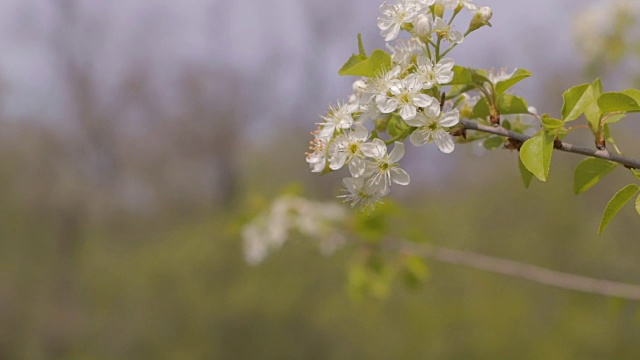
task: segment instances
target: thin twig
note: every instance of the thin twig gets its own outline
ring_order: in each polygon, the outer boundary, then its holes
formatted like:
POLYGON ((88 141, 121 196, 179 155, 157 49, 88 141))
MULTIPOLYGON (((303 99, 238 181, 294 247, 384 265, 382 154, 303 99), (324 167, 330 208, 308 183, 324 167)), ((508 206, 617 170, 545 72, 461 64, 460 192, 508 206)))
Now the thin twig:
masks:
POLYGON ((386 248, 405 254, 416 256, 449 264, 464 266, 480 270, 526 280, 553 287, 616 298, 631 300, 640 300, 640 286, 612 281, 598 279, 551 270, 541 267, 495 257, 488 256, 472 252, 443 248, 425 244, 417 244, 404 241, 388 240, 384 243, 386 248))
MULTIPOLYGON (((566 152, 579 154, 616 162, 632 169, 640 169, 640 161, 611 153, 607 149, 599 150, 576 146, 572 144, 563 142, 556 142, 555 149, 566 152)), ((483 132, 506 137, 512 139, 523 142, 531 138, 529 136, 508 130, 500 126, 496 127, 479 124, 476 122, 468 120, 460 120, 461 124, 467 129, 483 132)))

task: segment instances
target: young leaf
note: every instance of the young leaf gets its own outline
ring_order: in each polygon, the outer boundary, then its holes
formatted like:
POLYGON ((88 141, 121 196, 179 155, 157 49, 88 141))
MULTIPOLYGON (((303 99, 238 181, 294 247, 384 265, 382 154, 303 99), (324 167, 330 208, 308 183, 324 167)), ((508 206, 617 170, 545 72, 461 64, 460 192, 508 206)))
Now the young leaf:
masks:
POLYGON ((374 77, 384 70, 389 70, 391 66, 391 56, 383 50, 374 50, 369 58, 364 57, 360 54, 354 54, 340 70, 338 75, 345 76, 353 76, 374 77))
POLYGON ((525 167, 539 179, 544 182, 547 180, 549 173, 555 137, 554 135, 544 132, 541 133, 524 142, 524 143, 520 151, 520 158, 525 167))
MULTIPOLYGON (((509 94, 503 94, 498 100, 497 105, 499 113, 503 115, 516 114, 529 114, 527 102, 523 98, 509 94)), ((490 116, 490 111, 486 99, 482 98, 476 104, 471 115, 471 118, 484 118, 490 116)))
POLYGON ((620 92, 632 98, 639 104, 640 104, 640 90, 634 89, 628 89, 620 92))
POLYGON ((564 125, 564 121, 563 120, 551 118, 546 115, 542 117, 542 122, 545 129, 550 130, 554 130, 560 128, 564 125))
POLYGON ((521 81, 533 75, 532 73, 524 69, 517 69, 514 73, 509 79, 498 82, 495 86, 496 92, 499 94, 503 94, 507 90, 521 81))
POLYGON ((576 195, 584 192, 594 186, 607 175, 617 167, 616 163, 596 158, 587 158, 580 163, 577 167, 574 174, 574 192, 576 195))
POLYGON ((639 215, 640 213, 640 196, 636 199, 636 203, 635 205, 636 211, 637 211, 639 215))
POLYGON ((529 114, 527 102, 523 98, 509 94, 503 94, 498 100, 498 104, 497 104, 500 114, 508 115, 509 114, 529 114))
POLYGON ((534 175, 527 169, 520 158, 519 159, 519 167, 521 176, 524 184, 527 189, 529 188, 532 181, 534 175))
POLYGON ((575 120, 583 114, 591 94, 591 84, 583 84, 578 86, 573 87, 566 91, 563 95, 564 102, 562 110, 562 114, 563 118, 566 122, 575 120))
POLYGON ((598 99, 598 105, 603 113, 622 112, 640 112, 640 107, 634 98, 623 93, 619 92, 609 92, 607 93, 603 93, 598 99))
POLYGON ((618 213, 624 205, 634 197, 639 190, 640 192, 640 187, 634 184, 632 184, 627 186, 615 194, 613 198, 610 200, 605 209, 599 230, 599 234, 601 234, 612 220, 618 213))
POLYGON ((359 32, 358 35, 358 41, 359 55, 360 55, 366 58, 367 56, 363 43, 361 34, 359 32))
POLYGON ((634 170, 631 170, 633 174, 636 178, 640 179, 640 170, 632 169, 634 170))
POLYGON ((473 84, 473 72, 469 69, 461 66, 455 65, 453 69, 454 76, 452 80, 448 85, 469 85, 473 84))

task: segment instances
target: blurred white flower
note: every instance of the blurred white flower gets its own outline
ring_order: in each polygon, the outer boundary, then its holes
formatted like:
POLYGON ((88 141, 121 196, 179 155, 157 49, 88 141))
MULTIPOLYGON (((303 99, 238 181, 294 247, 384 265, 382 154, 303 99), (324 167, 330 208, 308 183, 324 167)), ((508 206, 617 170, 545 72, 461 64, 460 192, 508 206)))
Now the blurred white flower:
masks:
POLYGON ((251 265, 257 265, 264 261, 270 253, 279 249, 289 240, 292 232, 296 231, 317 242, 319 247, 324 254, 328 254, 342 246, 345 240, 339 229, 342 222, 346 220, 347 214, 343 207, 333 203, 323 203, 288 195, 277 198, 269 209, 258 216, 244 227, 242 231, 244 255, 247 262, 251 265))

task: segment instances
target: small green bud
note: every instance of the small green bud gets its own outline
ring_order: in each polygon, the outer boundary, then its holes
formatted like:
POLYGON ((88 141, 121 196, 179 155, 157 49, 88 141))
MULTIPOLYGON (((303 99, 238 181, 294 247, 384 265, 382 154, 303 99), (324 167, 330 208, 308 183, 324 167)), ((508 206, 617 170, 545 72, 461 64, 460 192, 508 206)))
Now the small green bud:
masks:
POLYGON ((445 10, 444 6, 440 4, 435 4, 437 5, 433 5, 433 13, 438 17, 442 18, 444 15, 445 10))

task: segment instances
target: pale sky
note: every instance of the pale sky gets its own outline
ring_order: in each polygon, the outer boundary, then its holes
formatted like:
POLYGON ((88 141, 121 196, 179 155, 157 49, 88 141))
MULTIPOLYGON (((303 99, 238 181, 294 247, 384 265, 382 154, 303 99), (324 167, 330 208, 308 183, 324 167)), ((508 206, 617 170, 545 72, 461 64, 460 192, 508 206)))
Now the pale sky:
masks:
MULTIPOLYGON (((156 76, 157 86, 171 93, 172 83, 185 66, 223 67, 242 74, 243 95, 258 102, 269 118, 277 118, 287 112, 282 110, 301 100, 296 96, 311 87, 321 87, 313 90, 314 101, 306 108, 313 114, 322 112, 328 103, 346 95, 349 90, 349 80, 337 77, 337 70, 355 49, 355 35, 361 31, 369 48, 384 46, 377 34, 376 19, 379 2, 370 0, 273 0, 269 1, 249 0, 220 1, 212 0, 79 0, 84 12, 109 29, 104 43, 97 47, 96 73, 103 81, 106 93, 115 86, 132 59, 146 61, 156 76), (309 72, 321 74, 322 84, 308 84, 309 72), (322 44, 313 44, 313 31, 321 31, 326 38, 322 44), (344 21, 345 13, 353 21, 344 21)), ((452 54, 458 63, 474 67, 522 67, 530 70, 541 79, 557 68, 580 68, 581 62, 575 58, 568 21, 586 1, 580 0, 539 0, 533 1, 487 0, 475 2, 494 8, 493 28, 477 32, 452 54)), ((56 23, 50 0, 2 0, 0 4, 0 78, 4 83, 5 99, 4 110, 18 115, 55 118, 64 116, 64 96, 56 78, 56 70, 51 58, 48 34, 56 23)), ((541 91, 541 81, 530 80, 519 88, 535 99, 541 91)), ((89 26, 80 32, 93 32, 95 27, 89 26)), ((83 43, 78 43, 79 51, 83 51, 83 43)))

